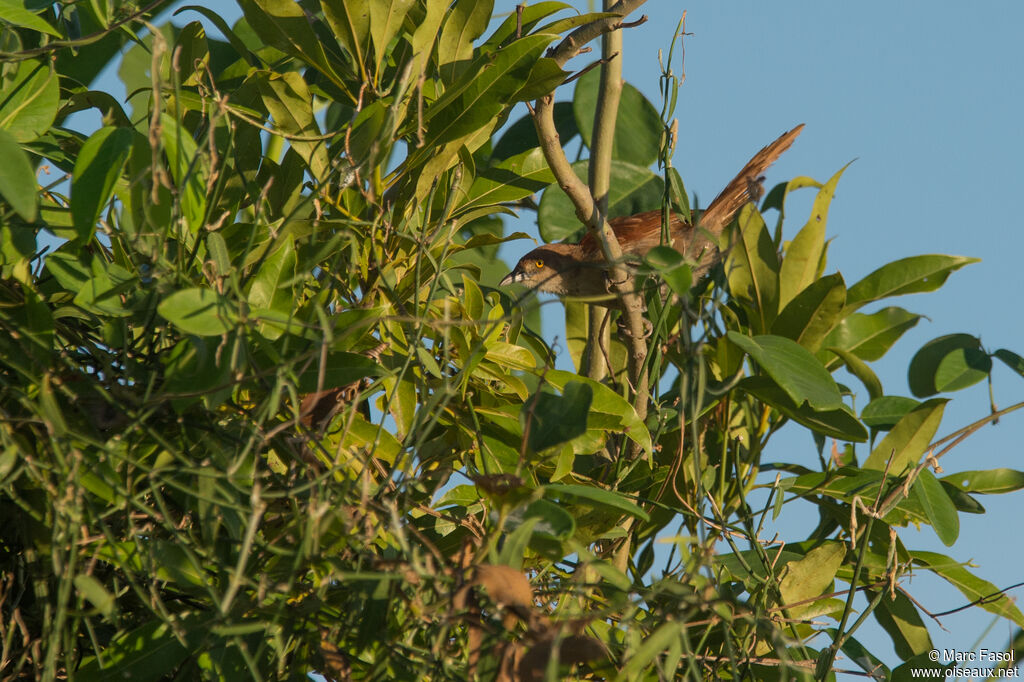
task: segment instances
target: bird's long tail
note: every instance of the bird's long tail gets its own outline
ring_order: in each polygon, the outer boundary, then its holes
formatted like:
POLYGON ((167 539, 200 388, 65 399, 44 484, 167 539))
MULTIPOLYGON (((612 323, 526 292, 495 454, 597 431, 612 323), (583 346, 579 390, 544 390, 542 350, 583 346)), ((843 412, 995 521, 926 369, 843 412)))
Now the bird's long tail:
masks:
POLYGON ((739 209, 748 202, 757 199, 753 194, 759 193, 761 176, 774 161, 791 146, 805 125, 800 124, 760 150, 714 200, 709 205, 700 220, 700 227, 716 236, 720 235, 739 209))

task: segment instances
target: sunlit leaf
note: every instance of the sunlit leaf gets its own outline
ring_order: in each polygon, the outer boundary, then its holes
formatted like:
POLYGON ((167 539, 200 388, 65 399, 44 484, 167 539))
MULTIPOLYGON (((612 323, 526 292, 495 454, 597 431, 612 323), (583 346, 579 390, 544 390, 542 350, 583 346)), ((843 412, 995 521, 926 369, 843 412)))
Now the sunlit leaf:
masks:
POLYGON ((157 310, 161 317, 170 322, 185 332, 202 336, 216 336, 230 331, 238 321, 237 311, 226 298, 209 289, 197 287, 178 291, 170 295, 160 303, 157 310))
POLYGON ((818 278, 818 271, 825 248, 825 232, 829 207, 839 180, 843 173, 849 167, 848 163, 823 185, 814 201, 808 221, 793 239, 786 251, 781 266, 779 276, 779 305, 784 308, 797 294, 813 284, 818 278))
POLYGON ((41 60, 26 59, 16 63, 12 75, 4 77, 2 91, 0 91, 0 131, 4 131, 17 142, 21 143, 33 141, 43 135, 55 120, 58 110, 60 96, 59 91, 58 76, 51 63, 41 60))
POLYGON ((927 449, 941 421, 945 405, 948 401, 944 399, 932 399, 923 403, 905 415, 872 451, 863 466, 868 469, 885 470, 891 457, 892 461, 889 471, 892 475, 901 476, 910 466, 915 466, 927 449))
POLYGON ((854 310, 874 301, 893 296, 933 291, 941 287, 952 272, 968 264, 977 262, 981 259, 944 255, 924 255, 910 257, 891 262, 874 271, 849 288, 847 298, 848 309, 854 310))

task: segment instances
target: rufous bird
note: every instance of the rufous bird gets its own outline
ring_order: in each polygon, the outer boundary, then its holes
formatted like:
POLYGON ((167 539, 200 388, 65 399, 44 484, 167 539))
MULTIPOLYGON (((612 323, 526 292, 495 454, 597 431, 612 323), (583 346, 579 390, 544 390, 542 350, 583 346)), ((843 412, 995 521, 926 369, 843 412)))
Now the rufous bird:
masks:
MULTIPOLYGON (((785 151, 790 147, 803 128, 801 123, 758 152, 710 204, 694 226, 693 221, 685 221, 673 212, 669 228, 672 246, 690 262, 695 263, 693 274, 695 282, 708 272, 720 257, 718 246, 719 237, 743 205, 758 198, 763 173, 785 151)), ((518 283, 539 291, 565 296, 604 299, 590 301, 601 305, 614 306, 618 302, 609 296, 608 275, 609 266, 594 234, 589 231, 579 244, 556 243, 544 245, 532 250, 520 259, 514 269, 500 282, 499 286, 518 283)), ((642 257, 661 242, 662 219, 660 209, 625 217, 615 218, 608 221, 625 256, 642 257)))

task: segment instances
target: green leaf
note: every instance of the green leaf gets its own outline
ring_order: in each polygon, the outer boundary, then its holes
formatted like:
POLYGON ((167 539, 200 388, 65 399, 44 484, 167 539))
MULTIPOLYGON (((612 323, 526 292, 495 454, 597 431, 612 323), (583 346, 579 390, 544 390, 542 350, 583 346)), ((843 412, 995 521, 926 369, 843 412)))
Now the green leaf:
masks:
POLYGON ((791 339, 812 352, 816 352, 820 347, 822 341, 839 320, 846 301, 846 287, 841 274, 836 273, 816 280, 792 298, 772 324, 771 333, 791 339))
POLYGON ((846 164, 819 191, 814 201, 808 221, 794 238, 786 250, 779 273, 779 306, 784 307, 799 293, 816 282, 825 250, 825 232, 829 207, 834 195, 838 181, 850 164, 846 164))
MULTIPOLYGON (((660 205, 664 187, 663 181, 649 169, 624 162, 612 164, 610 187, 608 198, 608 218, 633 215, 660 205)), ((537 217, 541 238, 546 242, 558 241, 578 232, 582 226, 577 218, 572 202, 556 184, 552 184, 543 192, 537 217)), ((586 182, 588 171, 588 161, 581 161, 573 164, 573 170, 580 179, 586 182)))
POLYGON ((363 0, 320 0, 324 15, 335 36, 352 57, 361 74, 365 78, 365 56, 369 46, 370 29, 369 4, 363 0))
POLYGON ((1024 377, 1024 358, 1017 354, 1006 349, 998 349, 992 354, 1018 374, 1024 377))
MULTIPOLYGON (((541 520, 540 514, 524 518, 517 526, 512 518, 507 521, 506 529, 515 528, 506 535, 496 563, 518 570, 522 570, 522 564, 534 528, 541 520)), ((572 520, 570 515, 568 520, 572 520)))
POLYGON ((739 225, 734 243, 726 259, 725 267, 731 292, 733 296, 749 304, 757 318, 755 331, 768 331, 778 312, 778 283, 779 263, 775 246, 761 216, 751 205, 747 204, 740 210, 739 225))
POLYGON ((543 486, 544 496, 558 500, 580 501, 631 515, 644 521, 650 520, 648 514, 628 498, 620 493, 602 488, 578 484, 567 484, 554 483, 543 486))
POLYGON ((301 5, 290 0, 239 0, 239 4, 249 25, 262 41, 282 51, 307 63, 329 78, 333 83, 347 92, 343 81, 332 66, 332 61, 327 55, 319 38, 301 5))
POLYGON ((787 393, 768 377, 749 377, 740 381, 739 388, 778 410, 783 414, 800 424, 820 434, 851 442, 865 442, 868 437, 867 431, 845 405, 833 410, 818 411, 805 404, 798 406, 787 393))
POLYGON ((459 80, 424 111, 426 130, 423 146, 411 155, 407 163, 410 168, 420 165, 436 152, 436 147, 459 139, 483 128, 497 116, 528 79, 534 64, 555 36, 546 34, 524 37, 491 54, 484 54, 476 58, 459 80))
POLYGON ((197 287, 178 291, 165 298, 159 305, 157 309, 159 315, 186 333, 202 336, 216 336, 230 331, 238 322, 237 312, 228 299, 209 289, 197 287))
POLYGON ((23 220, 30 223, 35 221, 38 215, 37 198, 37 183, 34 171, 28 155, 20 148, 12 135, 4 130, 0 130, 0 157, 4 160, 0 167, 0 194, 23 220))
POLYGON ((927 449, 941 421, 945 405, 949 401, 945 399, 932 399, 923 403, 905 415, 873 450, 863 465, 865 469, 885 470, 888 461, 892 456, 892 463, 889 471, 891 475, 900 476, 909 468, 915 466, 927 449))
POLYGON ((550 370, 545 375, 545 381, 560 390, 570 382, 583 382, 590 386, 593 396, 588 415, 588 429, 616 430, 623 433, 643 448, 645 452, 651 452, 652 446, 651 436, 644 422, 640 420, 631 404, 606 385, 562 370, 550 370))
POLYGON ((904 663, 892 669, 890 677, 884 678, 892 682, 909 682, 920 679, 946 679, 949 675, 948 671, 957 668, 953 662, 947 665, 931 660, 931 650, 917 655, 908 657, 901 657, 904 663))
POLYGON ((923 468, 913 486, 913 491, 925 514, 940 540, 948 547, 954 544, 959 534, 959 519, 957 511, 952 501, 929 468, 923 468))
POLYGON ((133 130, 126 128, 104 127, 95 133, 84 143, 74 168, 71 183, 71 215, 79 239, 86 240, 91 236, 104 206, 109 202, 115 185, 131 153, 133 130))
POLYGON ((587 432, 587 417, 593 397, 593 390, 588 384, 577 382, 569 382, 563 388, 563 395, 559 396, 543 392, 539 393, 533 401, 527 401, 526 408, 521 414, 524 432, 529 428, 529 446, 535 452, 567 442, 587 432))
MULTIPOLYGON (((536 129, 531 115, 525 115, 506 128, 504 132, 494 147, 492 153, 492 160, 504 160, 540 146, 536 133, 536 129)), ((571 104, 567 102, 555 102, 553 109, 553 115, 556 131, 563 146, 573 139, 579 132, 576 126, 571 104)))
MULTIPOLYGON (((658 159, 661 135, 664 128, 657 110, 635 87, 628 83, 624 83, 616 119, 612 151, 612 158, 643 167, 649 166, 658 159)), ((573 99, 573 109, 576 123, 585 145, 590 148, 597 105, 601 69, 593 69, 578 78, 573 99)))
POLYGON ((540 149, 535 148, 500 162, 498 165, 481 170, 469 189, 463 203, 457 207, 455 214, 459 215, 476 208, 483 206, 515 201, 531 195, 543 189, 553 182, 554 178, 540 149))
MULTIPOLYGON (((863 360, 872 361, 880 359, 905 332, 916 325, 921 316, 897 307, 889 307, 868 315, 855 313, 840 321, 822 342, 822 346, 839 348, 852 353, 863 360)), ((830 368, 839 365, 838 359, 834 359, 825 365, 830 368)))
POLYGON ((688 296, 693 282, 692 270, 680 253, 669 246, 661 245, 653 248, 645 255, 644 260, 646 264, 659 274, 677 296, 684 298, 688 296))
POLYGON ((542 57, 535 64, 525 84, 514 96, 514 102, 526 101, 545 96, 552 92, 570 76, 570 72, 562 70, 555 59, 547 57, 542 57))
POLYGON ((834 353, 842 359, 848 370, 862 382, 868 391, 869 395, 872 400, 882 397, 883 393, 882 385, 876 374, 859 358, 851 352, 838 348, 830 347, 827 350, 834 353))
MULTIPOLYGON (((482 52, 490 52, 501 46, 514 37, 520 28, 523 35, 530 33, 541 20, 563 9, 575 10, 570 4, 549 0, 524 5, 521 17, 514 11, 510 12, 506 18, 478 49, 482 52)), ((557 31, 544 30, 537 33, 557 33, 557 31)), ((492 0, 486 0, 485 4, 492 3, 492 0)))
MULTIPOLYGON (((514 523, 521 515, 525 521, 535 520, 539 523, 532 528, 531 536, 543 534, 557 541, 564 540, 572 536, 576 528, 575 520, 564 508, 545 499, 538 499, 531 502, 525 508, 516 510, 509 515, 509 520, 514 523)), ((504 548, 501 557, 506 556, 504 548)), ((533 536, 527 539, 533 541, 533 536)), ((534 541, 529 544, 536 544, 534 541)))
POLYGON ((176 670, 189 654, 192 645, 199 646, 201 633, 198 616, 187 616, 177 625, 186 636, 185 645, 181 642, 171 624, 160 620, 154 620, 114 638, 103 652, 103 664, 95 657, 86 658, 76 672, 75 678, 87 682, 115 679, 129 679, 141 682, 156 681, 164 678, 169 670, 176 670))
POLYGON ((948 483, 967 493, 994 494, 1006 493, 1024 489, 1024 471, 1020 471, 1006 468, 996 468, 998 469, 965 471, 947 475, 940 480, 944 483, 948 483))
POLYGON ((884 265, 850 287, 847 297, 847 308, 852 311, 874 301, 893 296, 933 291, 941 287, 952 272, 968 264, 981 261, 980 259, 945 255, 923 255, 901 259, 884 265))
MULTIPOLYGON (((889 635, 892 640, 897 656, 905 660, 932 649, 932 641, 919 612, 912 601, 901 591, 897 591, 893 596, 883 596, 874 613, 876 619, 889 635)), ((869 590, 865 590, 866 597, 870 600, 874 599, 875 593, 869 590)))
POLYGON ((389 53, 388 48, 391 42, 402 28, 405 17, 415 4, 415 0, 375 0, 369 3, 370 33, 375 55, 375 72, 378 82, 381 78, 382 66, 389 53))
POLYGON ((750 337, 731 329, 728 333, 728 339, 749 354, 757 363, 789 396, 798 407, 806 401, 811 408, 817 410, 835 410, 843 405, 839 390, 830 374, 810 352, 792 340, 780 336, 766 335, 750 337))
POLYGON ((437 45, 437 56, 440 76, 444 82, 453 82, 467 69, 473 54, 473 41, 484 33, 493 11, 493 0, 457 0, 449 10, 437 45))
POLYGON ((980 339, 967 334, 951 334, 934 339, 925 344, 915 355, 908 368, 908 380, 912 393, 918 397, 927 397, 937 393, 959 390, 975 384, 987 378, 992 366, 991 359, 981 347, 980 339))
POLYGON ((103 616, 108 617, 113 614, 116 606, 116 601, 113 595, 95 578, 91 575, 85 574, 80 574, 74 577, 74 584, 79 593, 91 603, 103 616))
POLYGON ((1024 628, 1024 616, 1008 595, 1000 591, 995 585, 972 574, 960 563, 947 556, 927 551, 911 551, 910 554, 916 565, 926 568, 946 580, 960 591, 969 602, 977 602, 982 609, 1005 618, 1024 628))
POLYGON ((7 23, 17 27, 21 27, 60 38, 62 37, 61 33, 27 7, 27 3, 22 0, 0 0, 0 23, 7 23))
POLYGON ((327 355, 326 362, 321 365, 319 361, 304 368, 299 376, 298 389, 301 393, 309 393, 320 390, 327 390, 352 384, 365 378, 382 376, 387 373, 385 369, 375 361, 357 353, 345 352, 332 352, 327 355))
POLYGON ((247 299, 251 308, 264 308, 287 313, 294 308, 294 299, 289 284, 295 278, 296 256, 293 239, 285 238, 280 246, 264 260, 260 268, 253 278, 247 299))
POLYGON ((828 542, 809 551, 803 558, 785 564, 786 572, 778 586, 782 597, 782 605, 793 618, 815 610, 815 602, 810 602, 791 607, 787 606, 813 598, 821 595, 832 587, 836 572, 842 564, 846 554, 846 547, 842 543, 828 542))
MULTIPOLYGON (((255 80, 259 87, 264 105, 273 118, 277 130, 291 136, 302 137, 318 137, 321 133, 312 111, 312 95, 303 77, 298 72, 290 71, 285 73, 261 74, 255 80)), ((305 162, 314 180, 320 181, 326 178, 330 166, 328 157, 326 140, 306 141, 299 139, 289 139, 290 145, 305 162)))
POLYGON ((60 101, 58 77, 51 63, 46 61, 25 59, 12 68, 13 74, 3 76, 3 87, 0 91, 0 130, 5 131, 19 143, 31 142, 46 134, 56 117, 60 101))
POLYGON ((861 420, 870 427, 883 430, 889 430, 909 412, 919 406, 920 402, 911 398, 896 396, 882 396, 874 399, 862 410, 861 420))

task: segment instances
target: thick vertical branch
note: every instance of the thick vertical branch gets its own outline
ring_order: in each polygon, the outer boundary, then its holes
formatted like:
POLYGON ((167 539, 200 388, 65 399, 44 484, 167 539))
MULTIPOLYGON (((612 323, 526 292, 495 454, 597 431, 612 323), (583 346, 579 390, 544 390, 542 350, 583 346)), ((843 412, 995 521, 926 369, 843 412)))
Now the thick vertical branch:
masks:
MULTIPOLYGON (((642 419, 646 417, 648 397, 648 381, 641 376, 643 363, 647 353, 642 313, 642 299, 634 290, 631 274, 622 263, 622 250, 606 220, 606 201, 610 170, 611 144, 621 84, 621 64, 618 59, 606 59, 621 48, 621 35, 616 33, 621 26, 621 18, 610 17, 584 25, 572 33, 549 54, 560 66, 577 54, 588 41, 602 34, 618 35, 618 44, 606 41, 604 47, 606 61, 602 66, 602 88, 595 119, 590 178, 594 193, 575 176, 561 146, 554 126, 553 113, 554 100, 553 93, 536 101, 534 120, 543 153, 560 186, 576 207, 577 216, 597 237, 610 268, 610 277, 614 291, 620 295, 630 337, 630 361, 629 378, 634 391, 636 409, 642 419)), ((622 0, 612 3, 606 0, 606 11, 624 16, 643 4, 644 0, 622 0)), ((595 355, 600 362, 600 356, 592 345, 590 366, 594 367, 595 355)), ((592 338, 598 326, 591 324, 592 338)))

